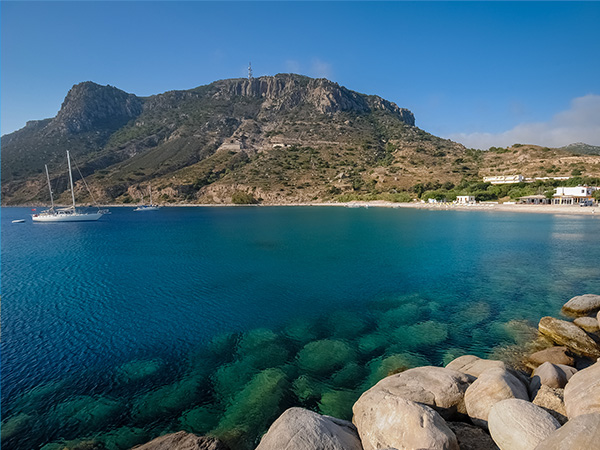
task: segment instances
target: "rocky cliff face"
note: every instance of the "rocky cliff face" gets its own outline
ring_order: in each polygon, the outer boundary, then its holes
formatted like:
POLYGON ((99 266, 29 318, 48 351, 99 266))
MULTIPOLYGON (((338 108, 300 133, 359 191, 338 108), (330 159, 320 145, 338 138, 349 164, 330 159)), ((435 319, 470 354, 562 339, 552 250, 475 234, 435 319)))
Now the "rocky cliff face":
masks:
POLYGON ((216 83, 218 90, 214 95, 216 98, 221 97, 231 98, 235 96, 246 96, 264 99, 263 108, 273 109, 277 111, 286 111, 302 105, 309 105, 313 107, 316 113, 330 115, 343 111, 349 111, 360 114, 366 114, 376 110, 384 110, 396 114, 402 121, 408 125, 414 126, 415 122, 414 116, 409 110, 399 107, 395 104, 375 96, 367 96, 350 90, 326 79, 313 79, 292 74, 280 74, 272 77, 262 77, 255 79, 228 80, 216 83))
POLYGON ((124 125, 130 120, 139 116, 143 108, 143 100, 134 95, 130 94, 111 86, 103 86, 88 81, 73 86, 67 95, 58 114, 50 124, 50 129, 57 130, 62 133, 71 133, 75 134, 96 129, 116 129, 124 125))

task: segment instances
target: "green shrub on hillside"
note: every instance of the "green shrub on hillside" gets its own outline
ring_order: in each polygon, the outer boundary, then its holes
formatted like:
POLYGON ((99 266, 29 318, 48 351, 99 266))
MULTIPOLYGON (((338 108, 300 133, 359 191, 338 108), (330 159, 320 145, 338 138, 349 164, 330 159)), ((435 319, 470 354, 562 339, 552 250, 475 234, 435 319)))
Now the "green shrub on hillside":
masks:
POLYGON ((246 192, 240 191, 235 191, 232 195, 232 196, 231 200, 233 204, 245 205, 258 203, 257 201, 252 194, 246 192))

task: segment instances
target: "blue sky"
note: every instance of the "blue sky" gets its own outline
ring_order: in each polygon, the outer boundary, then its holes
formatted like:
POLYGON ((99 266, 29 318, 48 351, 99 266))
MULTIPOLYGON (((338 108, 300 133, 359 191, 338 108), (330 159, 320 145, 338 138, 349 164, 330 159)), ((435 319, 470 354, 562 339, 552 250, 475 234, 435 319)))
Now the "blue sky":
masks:
POLYGON ((293 72, 315 77, 325 77, 360 93, 377 94, 413 111, 420 129, 479 148, 523 142, 557 146, 580 140, 600 146, 600 2, 143 2, 0 2, 1 39, 0 72, 1 130, 2 135, 23 127, 27 120, 54 117, 71 85, 87 80, 112 85, 143 97, 175 89, 188 89, 220 79, 246 76, 249 60, 256 76, 293 72))

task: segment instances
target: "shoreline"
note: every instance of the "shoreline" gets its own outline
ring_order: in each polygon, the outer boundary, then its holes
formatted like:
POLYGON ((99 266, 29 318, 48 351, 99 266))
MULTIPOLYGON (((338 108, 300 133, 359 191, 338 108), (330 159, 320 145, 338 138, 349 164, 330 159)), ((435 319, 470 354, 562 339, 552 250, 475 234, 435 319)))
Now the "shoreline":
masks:
MULTIPOLYGON (((479 211, 544 214, 575 215, 591 215, 600 217, 600 206, 581 207, 577 205, 572 206, 546 205, 505 204, 489 203, 482 203, 466 205, 450 204, 435 204, 411 202, 407 203, 398 203, 380 200, 372 201, 354 201, 345 203, 335 202, 308 202, 286 203, 269 203, 242 205, 230 203, 216 204, 207 204, 185 203, 158 205, 162 208, 185 207, 305 207, 309 206, 324 207, 348 207, 352 205, 357 208, 368 208, 372 207, 385 208, 406 208, 437 211, 479 211)), ((32 205, 2 205, 2 208, 44 208, 49 206, 45 205, 30 204, 32 205)), ((99 206, 105 208, 135 208, 137 205, 108 204, 99 206)), ((83 204, 81 207, 90 207, 83 204)))

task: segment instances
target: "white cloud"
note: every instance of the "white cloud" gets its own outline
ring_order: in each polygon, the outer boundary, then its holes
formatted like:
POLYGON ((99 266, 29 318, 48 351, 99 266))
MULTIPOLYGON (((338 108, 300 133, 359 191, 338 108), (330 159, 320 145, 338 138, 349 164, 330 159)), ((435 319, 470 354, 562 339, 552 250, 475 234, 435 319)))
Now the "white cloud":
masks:
POLYGON ((446 136, 450 139, 472 148, 487 149, 492 146, 509 146, 515 143, 534 144, 552 147, 559 147, 577 142, 582 142, 592 145, 600 145, 600 95, 589 94, 572 100, 570 109, 560 112, 547 122, 529 123, 522 123, 510 130, 500 133, 456 133, 446 136))
POLYGON ((314 77, 331 79, 333 74, 333 70, 331 64, 315 58, 312 62, 311 71, 314 77))

